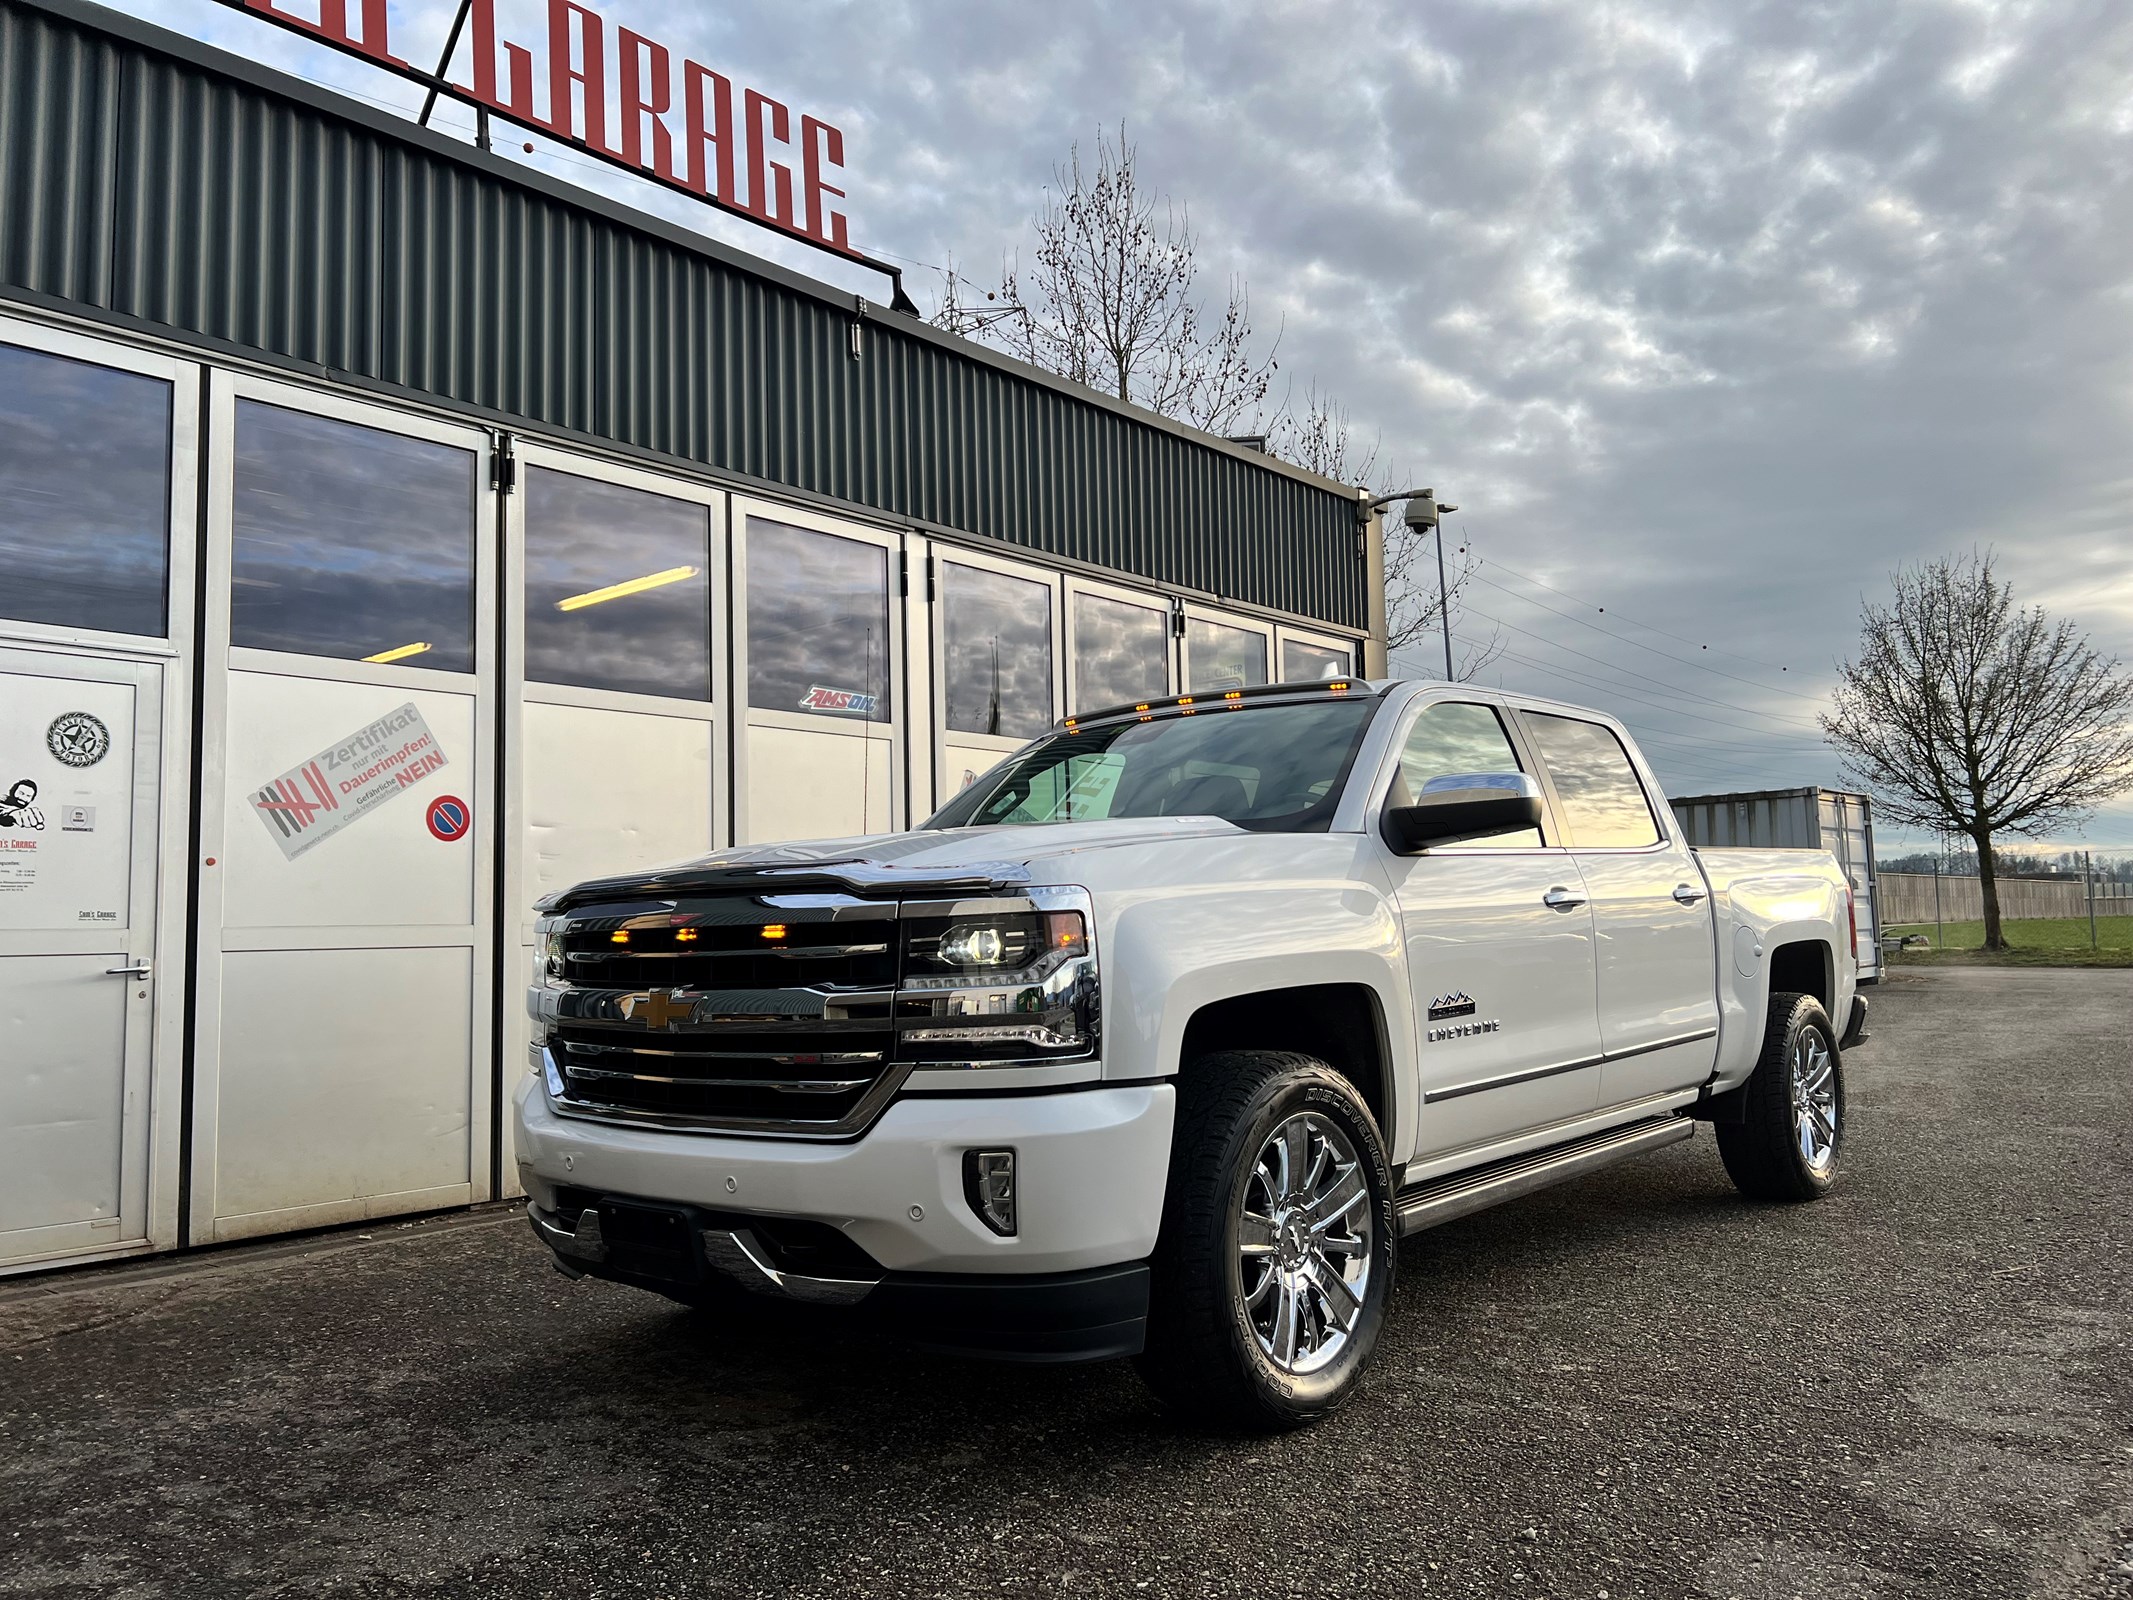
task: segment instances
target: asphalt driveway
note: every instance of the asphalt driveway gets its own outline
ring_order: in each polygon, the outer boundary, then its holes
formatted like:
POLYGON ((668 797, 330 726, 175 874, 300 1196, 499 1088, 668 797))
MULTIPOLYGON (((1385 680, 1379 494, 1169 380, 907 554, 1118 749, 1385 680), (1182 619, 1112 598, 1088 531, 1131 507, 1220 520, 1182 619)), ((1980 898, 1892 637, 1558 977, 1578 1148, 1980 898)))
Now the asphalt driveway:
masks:
POLYGON ((1129 1369, 1031 1370, 955 1362, 802 1328, 727 1325, 609 1285, 564 1282, 514 1216, 453 1217, 167 1263, 0 1285, 0 1596, 601 1596, 977 1594, 1830 1597, 2133 1596, 2133 972, 1947 969, 1879 990, 1873 1041, 1849 1056, 1854 1114, 1844 1184, 1818 1206, 1759 1209, 1734 1197, 1708 1137, 1412 1240, 1379 1366, 1355 1406, 1316 1431, 1265 1442, 1181 1435, 1151 1410, 1129 1369))

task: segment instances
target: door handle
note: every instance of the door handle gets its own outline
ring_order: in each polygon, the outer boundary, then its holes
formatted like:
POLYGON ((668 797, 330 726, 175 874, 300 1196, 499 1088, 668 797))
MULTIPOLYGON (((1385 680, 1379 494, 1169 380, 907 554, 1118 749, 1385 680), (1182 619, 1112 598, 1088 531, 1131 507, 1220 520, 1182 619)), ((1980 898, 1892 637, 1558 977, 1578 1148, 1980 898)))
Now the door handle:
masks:
POLYGON ((1671 896, 1683 906, 1693 906, 1706 897, 1706 891, 1687 883, 1676 885, 1671 896))
POLYGON ((119 968, 107 969, 107 975, 120 976, 131 978, 148 978, 152 971, 151 963, 146 958, 138 958, 130 965, 119 968))
POLYGON ((1561 886, 1551 888, 1543 897, 1543 903, 1551 909, 1561 912, 1572 911, 1586 904, 1586 898, 1561 886))

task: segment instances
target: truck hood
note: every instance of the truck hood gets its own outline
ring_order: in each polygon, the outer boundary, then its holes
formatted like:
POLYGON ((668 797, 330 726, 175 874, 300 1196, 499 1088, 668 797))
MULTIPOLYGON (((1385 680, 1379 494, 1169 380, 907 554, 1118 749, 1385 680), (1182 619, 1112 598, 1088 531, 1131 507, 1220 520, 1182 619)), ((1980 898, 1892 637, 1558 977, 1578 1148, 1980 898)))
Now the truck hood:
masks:
POLYGON ((833 891, 880 899, 932 893, 997 893, 1031 883, 1031 864, 1094 850, 1216 837, 1237 837, 1246 830, 1214 817, 1158 817, 1040 825, 961 828, 737 847, 666 868, 587 881, 543 899, 537 908, 545 912, 616 898, 701 893, 833 891))

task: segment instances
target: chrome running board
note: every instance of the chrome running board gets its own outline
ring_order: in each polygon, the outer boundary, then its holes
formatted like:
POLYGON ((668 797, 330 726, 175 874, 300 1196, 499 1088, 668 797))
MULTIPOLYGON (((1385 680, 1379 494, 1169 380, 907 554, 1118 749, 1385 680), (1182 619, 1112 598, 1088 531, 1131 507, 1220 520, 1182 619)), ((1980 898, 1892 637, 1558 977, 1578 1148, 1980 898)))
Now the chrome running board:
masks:
POLYGON ((1401 1234, 1410 1234, 1689 1138, 1695 1133, 1692 1118, 1670 1114, 1431 1180, 1401 1192, 1395 1200, 1401 1234))

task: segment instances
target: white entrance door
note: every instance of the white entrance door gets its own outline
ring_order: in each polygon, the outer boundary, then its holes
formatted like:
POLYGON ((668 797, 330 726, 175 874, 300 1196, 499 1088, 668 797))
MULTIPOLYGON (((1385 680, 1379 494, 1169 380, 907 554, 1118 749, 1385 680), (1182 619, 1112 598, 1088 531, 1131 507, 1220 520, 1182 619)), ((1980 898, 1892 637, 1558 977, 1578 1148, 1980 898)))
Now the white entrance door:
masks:
POLYGON ((1055 573, 948 545, 934 544, 928 556, 931 606, 934 792, 943 804, 1008 754, 1045 732, 1065 714, 1065 691, 1062 656, 1061 584, 1055 573))
POLYGON ((162 666, 0 650, 0 1263, 72 1256, 146 1238, 150 1082, 156 994, 165 977, 156 961, 162 666))
POLYGON ((176 1245, 185 958, 182 867, 165 877, 160 863, 184 860, 189 748, 181 727, 190 700, 197 425, 195 367, 70 333, 0 317, 0 1271, 176 1245))
POLYGON ((900 536, 791 508, 738 500, 734 503, 731 599, 737 645, 735 697, 747 707, 736 755, 736 834, 741 843, 836 837, 892 831, 906 824, 903 730, 910 718, 904 661, 902 542, 900 536))

